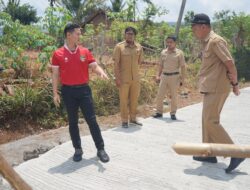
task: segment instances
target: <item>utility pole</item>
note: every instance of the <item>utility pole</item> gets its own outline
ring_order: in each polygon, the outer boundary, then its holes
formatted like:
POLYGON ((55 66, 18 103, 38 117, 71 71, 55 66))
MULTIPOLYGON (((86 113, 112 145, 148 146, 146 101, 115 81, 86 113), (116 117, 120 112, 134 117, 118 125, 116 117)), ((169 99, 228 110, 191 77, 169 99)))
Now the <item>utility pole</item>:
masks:
POLYGON ((179 29, 181 24, 181 22, 183 15, 184 10, 186 2, 186 0, 182 0, 181 9, 180 10, 178 19, 176 27, 175 32, 176 37, 178 37, 179 33, 179 29))
POLYGON ((135 19, 136 15, 135 17, 136 13, 135 14, 136 6, 136 0, 134 0, 133 3, 133 22, 135 22, 135 20, 136 18, 135 19))

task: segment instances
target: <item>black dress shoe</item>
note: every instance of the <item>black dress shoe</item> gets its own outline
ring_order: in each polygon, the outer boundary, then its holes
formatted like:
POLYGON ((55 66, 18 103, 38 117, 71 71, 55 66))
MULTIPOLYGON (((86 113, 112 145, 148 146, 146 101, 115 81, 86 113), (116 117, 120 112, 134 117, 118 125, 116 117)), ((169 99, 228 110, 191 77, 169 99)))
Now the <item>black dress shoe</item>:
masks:
POLYGON ((82 160, 82 156, 83 152, 82 149, 75 149, 75 152, 73 156, 73 161, 78 162, 82 160))
POLYGON ((217 158, 215 157, 205 157, 193 156, 193 160, 203 162, 213 163, 217 163, 217 158))
POLYGON ((163 115, 159 113, 156 113, 152 116, 155 118, 159 118, 163 117, 163 115))
POLYGON ((104 163, 109 162, 110 159, 108 155, 105 151, 106 150, 98 150, 97 154, 97 158, 98 156, 100 160, 104 163))
POLYGON ((137 121, 130 121, 131 124, 142 126, 143 124, 137 121))
POLYGON ((171 115, 171 119, 173 120, 177 120, 177 119, 175 115, 171 115))
POLYGON ((246 159, 242 158, 231 158, 230 164, 229 164, 228 168, 225 169, 225 172, 228 173, 229 173, 233 170, 237 168, 240 164, 242 162, 246 159))
POLYGON ((128 128, 128 123, 126 122, 122 122, 122 128, 128 128))

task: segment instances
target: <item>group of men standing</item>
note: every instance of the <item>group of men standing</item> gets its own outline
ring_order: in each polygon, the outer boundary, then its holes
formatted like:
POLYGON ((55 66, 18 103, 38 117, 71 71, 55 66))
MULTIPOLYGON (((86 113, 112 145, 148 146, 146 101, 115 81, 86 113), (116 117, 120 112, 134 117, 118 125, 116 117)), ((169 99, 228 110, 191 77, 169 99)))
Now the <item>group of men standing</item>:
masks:
MULTIPOLYGON (((95 115, 91 90, 88 85, 89 77, 88 69, 90 68, 103 79, 108 79, 107 75, 97 63, 89 50, 78 45, 81 33, 79 25, 70 23, 66 26, 64 31, 65 37, 65 45, 54 52, 52 59, 52 72, 54 101, 57 106, 60 102, 60 97, 58 91, 58 86, 59 80, 62 86, 61 91, 63 100, 67 111, 69 123, 69 131, 75 151, 73 158, 74 161, 80 161, 83 154, 79 132, 78 121, 78 110, 80 108, 86 120, 97 149, 97 155, 102 162, 109 162, 109 157, 104 148, 104 142, 95 115)), ((239 95, 239 89, 237 79, 237 71, 235 65, 227 47, 226 41, 212 31, 209 17, 204 14, 196 14, 192 22, 192 29, 194 36, 201 40, 203 46, 202 53, 202 62, 199 74, 199 89, 203 96, 202 129, 203 142, 210 143, 223 143, 232 144, 233 142, 220 123, 220 113, 227 97, 230 91, 230 84, 233 88, 234 95, 239 95)), ((132 27, 125 28, 125 40, 115 46, 113 54, 115 79, 116 85, 119 89, 121 120, 123 128, 128 128, 129 124, 138 125, 143 125, 136 118, 137 107, 140 90, 139 66, 143 59, 143 50, 141 45, 135 41, 137 31, 132 27)), ((177 91, 179 86, 184 84, 185 76, 185 61, 183 52, 176 48, 176 37, 171 35, 166 38, 167 48, 161 52, 159 68, 156 77, 156 81, 160 81, 160 84, 156 100, 157 108, 154 118, 158 118, 163 116, 163 101, 168 90, 171 100, 170 116, 172 120, 176 120, 177 102, 177 91)), ((245 159, 241 158, 231 158, 230 164, 226 170, 227 173, 235 169, 245 159)), ((217 161, 216 157, 193 157, 194 160, 205 162, 216 163, 217 161)))

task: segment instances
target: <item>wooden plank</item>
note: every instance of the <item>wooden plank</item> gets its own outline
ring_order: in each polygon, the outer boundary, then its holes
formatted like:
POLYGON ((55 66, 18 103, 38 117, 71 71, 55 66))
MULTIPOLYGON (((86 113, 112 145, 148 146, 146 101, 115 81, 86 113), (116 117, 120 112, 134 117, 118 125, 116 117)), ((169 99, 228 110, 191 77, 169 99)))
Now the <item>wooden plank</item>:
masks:
POLYGON ((32 190, 32 188, 21 178, 9 164, 0 153, 0 172, 4 178, 8 181, 15 190, 32 190))

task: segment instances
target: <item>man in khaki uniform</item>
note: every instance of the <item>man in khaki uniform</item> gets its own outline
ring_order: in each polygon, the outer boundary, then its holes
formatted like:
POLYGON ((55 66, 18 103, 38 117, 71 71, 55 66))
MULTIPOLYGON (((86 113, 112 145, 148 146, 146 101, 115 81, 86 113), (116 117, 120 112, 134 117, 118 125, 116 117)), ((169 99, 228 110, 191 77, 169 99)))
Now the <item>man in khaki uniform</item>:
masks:
POLYGON ((130 120, 130 124, 143 125, 137 121, 136 118, 138 99, 140 90, 139 71, 139 64, 141 64, 143 56, 143 49, 139 43, 135 42, 136 30, 132 27, 127 27, 125 30, 125 41, 117 44, 114 50, 113 54, 113 58, 115 66, 114 68, 115 78, 116 84, 119 89, 120 103, 120 108, 122 124, 122 127, 128 128, 128 120, 130 120))
POLYGON ((177 95, 178 97, 177 91, 180 84, 183 85, 184 81, 185 73, 185 61, 183 52, 181 50, 176 48, 176 37, 174 36, 168 36, 166 40, 167 48, 168 49, 164 49, 161 53, 160 61, 158 73, 155 80, 160 81, 161 78, 161 81, 156 100, 157 107, 157 111, 153 117, 156 118, 162 117, 163 111, 163 101, 165 96, 167 92, 167 90, 169 90, 171 99, 171 104, 170 115, 172 120, 176 120, 177 102, 177 95), (181 70, 181 75, 180 73, 181 70))
MULTIPOLYGON (((203 96, 202 125, 202 134, 204 143, 214 143, 233 144, 233 141, 220 123, 220 114, 224 104, 229 94, 230 90, 230 84, 232 85, 234 94, 239 95, 240 94, 237 80, 237 71, 232 57, 227 47, 226 41, 220 36, 214 33, 211 28, 210 24, 210 20, 208 16, 204 14, 196 14, 192 22, 192 29, 194 36, 201 40, 202 44, 202 62, 201 67, 199 73, 199 89, 203 96)), ((242 158, 232 158, 228 167, 225 171, 228 173, 235 169, 244 159, 242 158)), ((195 157, 194 155, 193 159, 197 161, 208 162, 213 163, 217 163, 217 157, 195 157)))

